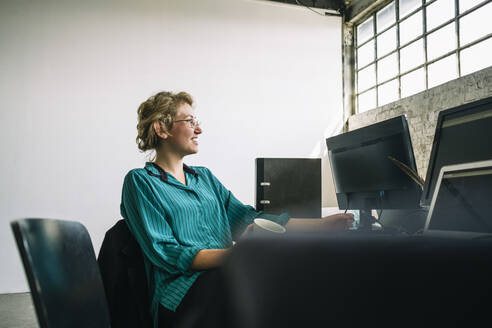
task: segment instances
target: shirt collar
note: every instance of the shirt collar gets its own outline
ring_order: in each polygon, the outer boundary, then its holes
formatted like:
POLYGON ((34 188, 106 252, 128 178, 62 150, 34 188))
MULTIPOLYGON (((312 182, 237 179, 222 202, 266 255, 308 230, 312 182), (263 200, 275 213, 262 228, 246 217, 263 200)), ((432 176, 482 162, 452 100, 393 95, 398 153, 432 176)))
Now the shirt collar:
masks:
MULTIPOLYGON (((168 177, 165 170, 153 162, 147 162, 145 166, 145 169, 149 175, 153 176, 158 177, 164 182, 168 182, 168 177)), ((183 164, 183 169, 184 171, 193 175, 197 178, 198 174, 197 172, 185 164, 183 164)))

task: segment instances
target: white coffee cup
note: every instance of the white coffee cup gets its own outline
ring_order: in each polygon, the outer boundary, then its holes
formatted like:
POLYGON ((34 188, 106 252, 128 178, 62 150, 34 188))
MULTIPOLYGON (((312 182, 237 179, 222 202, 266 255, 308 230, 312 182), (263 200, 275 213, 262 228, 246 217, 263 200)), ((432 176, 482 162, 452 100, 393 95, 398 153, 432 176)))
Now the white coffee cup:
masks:
POLYGON ((260 218, 255 218, 254 221, 253 227, 253 231, 255 234, 260 233, 285 233, 286 229, 281 225, 275 222, 268 220, 260 218))

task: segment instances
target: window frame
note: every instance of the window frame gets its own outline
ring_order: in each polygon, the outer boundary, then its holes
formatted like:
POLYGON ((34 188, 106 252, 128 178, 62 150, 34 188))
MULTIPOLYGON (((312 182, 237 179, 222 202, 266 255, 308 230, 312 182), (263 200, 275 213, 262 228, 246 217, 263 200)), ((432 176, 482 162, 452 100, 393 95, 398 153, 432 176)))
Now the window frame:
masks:
POLYGON ((354 55, 354 104, 356 113, 359 113, 359 96, 375 88, 376 100, 376 107, 364 110, 366 111, 382 106, 379 101, 378 90, 380 86, 396 79, 398 84, 398 93, 397 100, 402 99, 401 90, 401 77, 423 68, 425 75, 425 87, 422 91, 429 89, 429 85, 428 66, 455 53, 457 60, 457 66, 458 78, 462 76, 460 52, 492 37, 492 33, 489 33, 463 46, 460 43, 460 19, 492 2, 492 0, 486 0, 459 14, 459 0, 454 0, 455 9, 454 17, 443 22, 434 28, 427 30, 427 7, 440 0, 421 0, 420 6, 400 18, 399 0, 393 0, 384 3, 368 15, 366 15, 356 22, 353 26, 354 45, 353 49, 354 55), (449 51, 431 60, 428 60, 427 37, 432 33, 448 25, 453 23, 456 36, 456 47, 449 51), (402 73, 401 68, 401 59, 400 55, 401 49, 421 39, 423 40, 424 62, 402 73), (422 10, 422 34, 408 41, 404 44, 400 44, 400 23, 418 12, 422 10), (396 75, 383 81, 378 80, 378 63, 382 60, 394 54, 396 53, 398 70, 396 75), (378 58, 378 52, 377 37, 391 29, 396 28, 396 48, 390 52, 378 58), (393 4, 395 7, 395 22, 387 26, 377 33, 377 15, 381 10, 393 4), (358 80, 358 73, 374 64, 374 71, 376 84, 359 91, 358 80), (358 68, 358 49, 371 42, 374 42, 374 56, 371 61, 358 68), (358 37, 357 28, 372 17, 372 36, 359 44, 358 43, 358 37))

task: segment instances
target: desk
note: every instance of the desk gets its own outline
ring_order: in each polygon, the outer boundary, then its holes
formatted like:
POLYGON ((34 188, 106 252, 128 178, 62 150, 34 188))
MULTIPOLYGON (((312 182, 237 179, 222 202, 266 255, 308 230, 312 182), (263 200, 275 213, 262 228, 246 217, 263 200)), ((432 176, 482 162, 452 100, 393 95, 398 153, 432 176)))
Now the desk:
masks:
POLYGON ((472 326, 482 320, 488 323, 490 307, 492 303, 492 242, 483 240, 456 240, 448 238, 408 237, 380 235, 333 233, 288 233, 284 236, 252 237, 241 241, 235 248, 222 268, 224 276, 232 327, 358 327, 362 325, 369 327, 427 326, 436 325, 440 327, 459 326, 472 326))

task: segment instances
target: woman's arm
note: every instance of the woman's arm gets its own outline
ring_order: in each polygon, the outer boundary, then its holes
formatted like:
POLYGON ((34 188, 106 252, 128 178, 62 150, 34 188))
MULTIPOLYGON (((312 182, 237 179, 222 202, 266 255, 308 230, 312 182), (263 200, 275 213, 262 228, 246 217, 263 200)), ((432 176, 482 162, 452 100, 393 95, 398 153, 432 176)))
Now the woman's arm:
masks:
POLYGON ((241 235, 249 225, 251 225, 254 219, 258 217, 274 221, 284 226, 290 217, 285 213, 278 215, 267 214, 258 212, 251 206, 245 205, 234 196, 231 191, 226 188, 208 169, 204 168, 204 173, 210 180, 217 194, 219 199, 224 205, 232 234, 233 240, 237 240, 241 238, 241 235))
POLYGON ((353 224, 354 218, 353 214, 349 213, 340 213, 318 219, 300 218, 291 218, 287 223, 286 228, 287 230, 304 231, 341 231, 346 230, 353 224))
POLYGON ((321 222, 321 219, 305 218, 291 218, 287 223, 285 227, 289 231, 312 231, 319 230, 321 222))
POLYGON ((199 251, 195 256, 191 264, 190 269, 198 271, 211 269, 220 266, 228 253, 229 253, 230 249, 203 249, 199 251))
MULTIPOLYGON (((204 249, 199 251, 196 255, 190 267, 190 269, 199 271, 214 268, 221 265, 224 259, 230 251, 230 247, 226 249, 204 249)), ((245 230, 242 235, 243 237, 249 233, 253 230, 253 224, 250 224, 245 230)))

